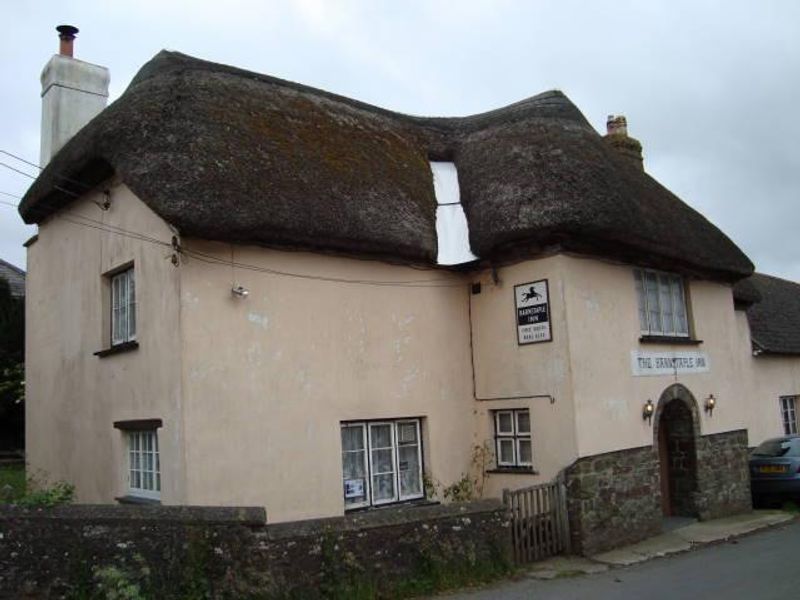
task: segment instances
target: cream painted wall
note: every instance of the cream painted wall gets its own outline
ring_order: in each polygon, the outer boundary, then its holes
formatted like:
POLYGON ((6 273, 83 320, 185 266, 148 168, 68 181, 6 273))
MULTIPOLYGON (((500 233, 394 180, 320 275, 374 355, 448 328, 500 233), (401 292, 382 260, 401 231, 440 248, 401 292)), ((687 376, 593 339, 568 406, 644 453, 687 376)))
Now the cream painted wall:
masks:
POLYGON ((550 480, 564 467, 577 458, 570 366, 570 348, 563 271, 570 259, 559 255, 500 268, 497 273, 499 281, 495 284, 490 272, 482 272, 471 281, 481 281, 482 293, 471 296, 477 396, 481 398, 502 398, 550 395, 553 399, 544 397, 476 401, 476 428, 478 439, 494 443, 493 410, 528 407, 531 415, 534 467, 538 475, 514 474, 490 474, 486 486, 487 496, 499 496, 504 488, 514 489, 550 480), (552 333, 553 341, 522 345, 517 344, 514 286, 543 279, 548 280, 552 333))
POLYGON ((61 479, 75 484, 79 502, 109 502, 126 491, 126 451, 122 433, 111 426, 118 419, 163 418, 163 428, 158 431, 162 463, 163 500, 167 503, 185 502, 180 384, 179 271, 171 265, 169 248, 93 228, 99 224, 82 220, 93 227, 75 224, 80 215, 104 224, 142 233, 169 242, 173 232, 123 185, 111 185, 111 209, 103 212, 95 203, 104 200, 100 193, 89 194, 39 226, 38 240, 29 247, 26 305, 26 426, 28 471, 50 481, 61 479), (110 346, 108 324, 107 272, 131 262, 135 267, 139 350, 99 358, 92 353, 110 346))
MULTIPOLYGON (((186 239, 180 268, 170 264, 171 248, 52 218, 40 226, 39 239, 29 249, 27 291, 27 410, 28 460, 33 470, 75 483, 81 502, 109 502, 126 491, 124 436, 112 427, 113 420, 161 418, 165 425, 159 430, 164 503, 265 505, 271 522, 342 514, 341 421, 422 417, 426 473, 444 487, 474 469, 471 458, 474 445, 494 444, 492 410, 528 407, 531 413, 535 475, 489 473, 485 496, 549 480, 578 457, 651 444, 653 429, 641 416, 643 404, 677 381, 689 387, 700 404, 712 392, 719 402, 712 416, 700 410, 702 434, 749 427, 751 444, 781 432, 778 396, 800 392, 800 370, 796 358, 752 357, 745 313, 734 311, 730 286, 702 281, 689 282, 690 306, 699 347, 641 344, 632 267, 561 254, 512 265, 468 275, 302 252, 289 252, 186 239), (100 359, 92 354, 108 346, 106 272, 133 261, 137 273, 138 350, 100 359), (516 337, 514 286, 541 279, 548 279, 553 341, 519 346, 516 337), (710 373, 636 378, 631 371, 631 350, 659 351, 690 349, 708 354, 710 373), (361 284, 286 276, 264 270, 360 281, 417 282, 414 286, 361 284), (230 291, 234 282, 250 289, 248 298, 234 298, 230 291), (256 270, 230 267, 230 259, 255 266, 256 270), (480 294, 469 293, 470 283, 481 282, 480 294)), ((74 203, 63 216, 81 215, 129 231, 143 232, 168 244, 173 232, 123 185, 113 184, 111 210, 99 210, 97 193, 74 203)))
POLYGON ((190 255, 182 266, 183 385, 185 402, 188 497, 196 504, 266 505, 270 522, 336 515, 343 513, 340 423, 345 420, 423 417, 426 436, 425 461, 427 473, 446 486, 469 467, 469 452, 473 437, 473 415, 467 310, 467 282, 462 276, 434 270, 424 271, 395 265, 314 254, 236 246, 235 262, 281 271, 338 278, 379 281, 433 280, 452 287, 404 287, 363 285, 288 277, 209 264, 191 256, 192 250, 230 261, 231 245, 183 239, 190 255), (248 298, 234 298, 230 291, 235 282, 250 290, 248 298))
MULTIPOLYGON (((747 405, 748 415, 749 445, 754 447, 766 439, 784 434, 780 402, 780 396, 800 395, 800 357, 792 356, 777 356, 762 354, 755 357, 751 350, 751 340, 746 315, 743 311, 737 311, 737 329, 740 341, 740 355, 741 373, 745 374, 748 393, 747 405)), ((800 401, 796 401, 796 408, 800 409, 800 401)))
POLYGON ((689 301, 696 338, 704 341, 698 346, 641 343, 636 294, 632 267, 576 257, 566 257, 563 272, 574 386, 577 436, 580 457, 621 449, 653 444, 653 428, 642 416, 643 405, 650 398, 655 404, 664 390, 673 383, 681 383, 691 391, 698 403, 702 435, 747 427, 748 418, 746 385, 737 367, 740 349, 731 288, 727 285, 704 281, 688 281, 689 301), (635 350, 659 352, 677 350, 701 351, 709 355, 710 371, 705 373, 653 376, 633 376, 630 352, 635 350), (710 415, 703 410, 703 402, 712 393, 717 400, 717 409, 710 415))

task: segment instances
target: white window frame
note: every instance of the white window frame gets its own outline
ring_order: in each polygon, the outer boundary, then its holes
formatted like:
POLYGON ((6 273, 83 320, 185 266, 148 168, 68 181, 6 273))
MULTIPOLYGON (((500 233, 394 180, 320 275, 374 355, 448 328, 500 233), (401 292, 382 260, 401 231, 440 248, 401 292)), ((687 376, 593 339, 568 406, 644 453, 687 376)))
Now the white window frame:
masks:
MULTIPOLYGON (((345 503, 345 510, 350 510, 372 506, 380 506, 425 498, 423 472, 424 474, 424 460, 421 433, 421 418, 405 418, 398 419, 354 422, 342 422, 339 429, 352 428, 361 428, 364 443, 365 459, 366 463, 365 476, 365 500, 360 503, 345 503), (401 489, 399 451, 400 446, 398 432, 401 425, 415 424, 416 446, 419 458, 417 476, 420 483, 420 492, 413 494, 404 494, 401 489), (390 426, 392 464, 393 470, 382 473, 376 473, 373 462, 373 428, 384 426, 390 426), (376 499, 374 494, 373 477, 378 474, 393 474, 394 493, 392 498, 376 499)), ((342 474, 344 486, 344 464, 342 474)))
POLYGON ((110 276, 111 342, 112 346, 136 340, 136 292, 134 270, 132 266, 110 276))
POLYGON ((128 495, 155 500, 160 500, 161 494, 160 454, 158 444, 157 430, 126 430, 128 495), (146 440, 150 441, 149 450, 146 445, 146 440))
MULTIPOLYGON (((342 454, 349 453, 363 453, 363 459, 362 464, 364 475, 365 488, 364 493, 365 500, 359 503, 353 502, 348 504, 345 497, 345 509, 348 510, 364 507, 370 505, 371 493, 369 461, 370 459, 369 455, 370 451, 367 436, 367 429, 364 423, 341 423, 341 430, 348 428, 360 430, 363 448, 362 450, 346 450, 342 447, 342 454)), ((344 471, 344 460, 343 463, 343 495, 344 493, 344 482, 346 479, 344 471)))
POLYGON ((396 432, 392 422, 386 421, 378 421, 368 423, 368 446, 370 485, 371 494, 370 495, 371 504, 375 506, 397 502, 399 495, 397 454, 396 436, 396 432), (388 475, 392 474, 394 494, 391 498, 381 499, 376 499, 373 478, 380 475, 388 475), (376 472, 373 460, 373 452, 378 449, 389 449, 391 452, 392 471, 376 472), (390 434, 390 447, 375 448, 373 445, 373 430, 379 427, 388 427, 390 434))
POLYGON ((520 409, 507 409, 494 411, 495 450, 496 456, 497 467, 520 468, 532 469, 533 465, 532 426, 529 409, 524 408, 520 409), (511 462, 502 460, 501 443, 511 441, 513 458, 511 462), (526 440, 531 446, 531 461, 521 461, 520 444, 526 440), (521 431, 519 424, 520 414, 528 414, 529 431, 521 431), (508 430, 502 430, 501 425, 502 416, 510 416, 512 428, 508 430))
POLYGON ((690 337, 690 323, 685 281, 681 276, 666 272, 649 269, 634 269, 635 284, 637 296, 640 330, 643 335, 678 337, 690 337))
POLYGON ((780 403, 781 415, 784 433, 786 435, 798 434, 798 425, 796 407, 797 409, 797 400, 800 396, 794 395, 780 396, 780 403))

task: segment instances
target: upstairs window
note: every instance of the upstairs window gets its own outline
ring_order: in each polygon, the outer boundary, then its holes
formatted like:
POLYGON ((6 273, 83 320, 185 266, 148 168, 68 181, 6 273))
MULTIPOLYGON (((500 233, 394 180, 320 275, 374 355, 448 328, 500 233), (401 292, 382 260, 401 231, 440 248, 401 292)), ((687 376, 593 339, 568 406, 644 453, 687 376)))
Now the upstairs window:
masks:
POLYGON ((342 423, 341 428, 343 474, 343 492, 346 509, 380 505, 421 498, 425 495, 422 480, 423 469, 419 418, 398 420, 352 423, 342 423))
POLYGON ((111 276, 111 340, 112 346, 136 340, 136 309, 134 268, 130 268, 111 276))
POLYGON ((514 410, 499 410, 494 412, 497 467, 519 467, 529 469, 533 466, 530 413, 528 409, 518 409, 514 410))
POLYGON ((796 412, 796 400, 799 396, 784 396, 780 398, 782 423, 783 423, 784 434, 788 435, 797 434, 798 430, 796 412))
POLYGON ((638 308, 641 331, 643 335, 689 337, 688 314, 683 279, 677 275, 652 270, 636 269, 634 273, 638 300, 638 308))

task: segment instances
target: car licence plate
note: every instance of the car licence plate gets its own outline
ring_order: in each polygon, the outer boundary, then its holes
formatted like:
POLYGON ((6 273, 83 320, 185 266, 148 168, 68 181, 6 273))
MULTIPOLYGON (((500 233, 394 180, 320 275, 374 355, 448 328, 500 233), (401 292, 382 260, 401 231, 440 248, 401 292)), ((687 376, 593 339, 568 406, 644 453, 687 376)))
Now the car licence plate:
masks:
POLYGON ((788 471, 788 467, 785 465, 764 465, 759 467, 759 473, 784 473, 788 471))

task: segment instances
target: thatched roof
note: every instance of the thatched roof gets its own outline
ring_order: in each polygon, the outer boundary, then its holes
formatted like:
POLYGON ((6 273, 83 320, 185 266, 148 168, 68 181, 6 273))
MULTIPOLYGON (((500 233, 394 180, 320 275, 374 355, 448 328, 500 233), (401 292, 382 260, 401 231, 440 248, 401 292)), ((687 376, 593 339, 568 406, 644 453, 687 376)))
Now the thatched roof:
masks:
POLYGON ((469 223, 471 248, 481 259, 501 260, 534 253, 553 246, 726 280, 736 280, 753 272, 750 261, 720 230, 614 151, 592 128, 577 108, 561 92, 549 92, 492 112, 465 118, 419 118, 398 114, 312 88, 170 52, 162 52, 141 69, 126 92, 63 147, 27 193, 19 209, 26 222, 38 222, 72 198, 55 187, 81 192, 62 176, 94 184, 114 172, 158 214, 186 235, 218 240, 292 246, 427 262, 436 262, 435 199, 428 159, 453 160, 458 168, 462 200, 469 223))
POLYGON ((800 355, 800 284, 764 274, 757 273, 734 286, 734 298, 740 296, 742 289, 752 285, 760 295, 761 299, 747 308, 747 317, 754 348, 768 354, 800 355))

